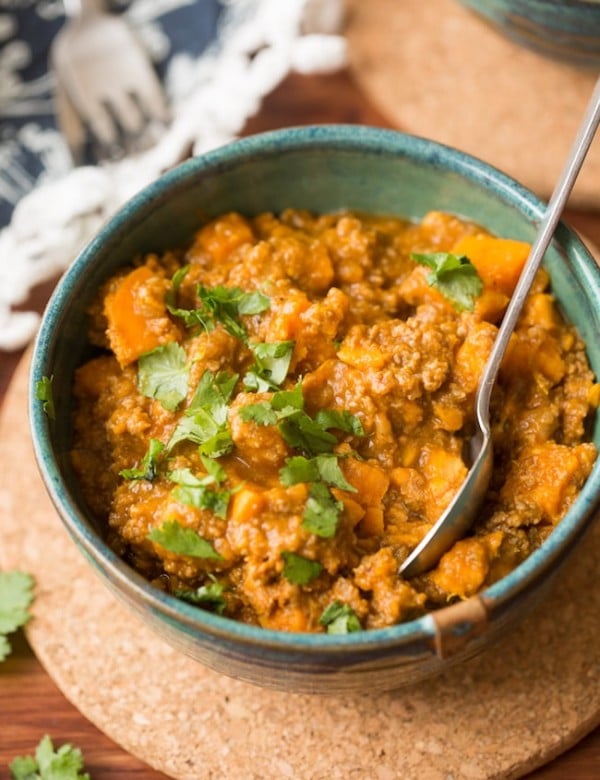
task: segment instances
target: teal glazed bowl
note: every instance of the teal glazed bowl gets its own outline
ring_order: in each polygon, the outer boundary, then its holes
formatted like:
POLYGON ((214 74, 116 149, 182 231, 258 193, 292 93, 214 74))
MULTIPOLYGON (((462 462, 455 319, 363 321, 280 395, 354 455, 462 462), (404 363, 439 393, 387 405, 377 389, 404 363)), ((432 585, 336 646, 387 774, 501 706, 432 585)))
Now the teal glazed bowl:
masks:
POLYGON ((517 43, 547 56, 586 68, 600 68, 600 0, 459 0, 463 5, 468 7, 492 24, 495 28, 517 43))
MULTIPOLYGON (((429 209, 447 210, 473 219, 498 234, 531 241, 545 206, 515 181, 473 157, 424 139, 375 128, 351 126, 321 126, 280 130, 243 139, 180 165, 140 192, 118 212, 74 262, 57 287, 47 307, 33 351, 30 392, 31 429, 38 466, 50 496, 72 539, 108 588, 148 625, 174 646, 218 672, 266 687, 299 692, 333 693, 386 691, 429 677, 478 652, 523 617, 545 591, 556 572, 587 529, 600 496, 600 459, 568 514, 541 547, 518 568, 477 596, 395 627, 341 635, 291 633, 266 630, 212 614, 157 590, 112 552, 80 494, 70 463, 73 371, 86 359, 86 309, 103 281, 141 252, 159 252, 185 243, 201 221, 233 209, 251 215, 268 210, 279 212, 285 207, 325 212, 343 208, 421 218, 429 209), (39 379, 53 376, 55 420, 47 418, 34 390, 39 379)), ((596 375, 600 374, 600 270, 575 233, 562 223, 545 260, 560 304, 589 346, 589 358, 596 375)), ((600 447, 600 427, 595 422, 593 436, 600 447)))

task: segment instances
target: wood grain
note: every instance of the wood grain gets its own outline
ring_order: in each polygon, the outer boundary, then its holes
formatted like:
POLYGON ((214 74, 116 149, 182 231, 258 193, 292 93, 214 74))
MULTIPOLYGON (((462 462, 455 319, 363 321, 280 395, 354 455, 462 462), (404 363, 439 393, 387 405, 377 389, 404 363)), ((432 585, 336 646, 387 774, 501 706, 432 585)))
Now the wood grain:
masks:
MULTIPOLYGON (((47 733, 51 735, 56 745, 68 742, 78 745, 84 752, 87 768, 94 780, 157 780, 164 777, 121 749, 89 723, 63 696, 35 658, 21 633, 13 637, 14 654, 0 667, 0 778, 8 776, 7 765, 14 756, 32 752, 40 738, 47 733)), ((311 123, 342 122, 387 126, 388 122, 373 108, 366 97, 360 93, 347 72, 330 76, 314 77, 291 76, 267 99, 260 113, 247 124, 246 133, 252 133, 279 127, 311 123)), ((543 768, 529 775, 529 780, 596 780, 600 775, 600 728, 575 747, 543 768)), ((584 236, 600 246, 600 214, 569 211, 566 220, 584 236)), ((0 404, 22 354, 0 354, 0 404)), ((48 285, 35 293, 28 305, 41 309, 51 289, 48 285)))

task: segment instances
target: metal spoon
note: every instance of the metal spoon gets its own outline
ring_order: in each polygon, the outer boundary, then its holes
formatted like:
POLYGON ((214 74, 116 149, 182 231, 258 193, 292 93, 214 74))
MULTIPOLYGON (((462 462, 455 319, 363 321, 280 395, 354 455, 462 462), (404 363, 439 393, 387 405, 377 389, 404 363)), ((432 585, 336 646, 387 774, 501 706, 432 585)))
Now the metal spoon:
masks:
POLYGON ((493 467, 493 454, 489 415, 489 407, 491 394, 503 356, 545 252, 549 245, 561 215, 600 122, 600 77, 597 82, 575 141, 540 224, 537 236, 507 309, 479 383, 475 399, 476 431, 470 440, 470 453, 471 467, 461 487, 448 507, 419 544, 400 566, 399 572, 405 579, 419 574, 435 566, 443 554, 469 530, 487 492, 493 467))

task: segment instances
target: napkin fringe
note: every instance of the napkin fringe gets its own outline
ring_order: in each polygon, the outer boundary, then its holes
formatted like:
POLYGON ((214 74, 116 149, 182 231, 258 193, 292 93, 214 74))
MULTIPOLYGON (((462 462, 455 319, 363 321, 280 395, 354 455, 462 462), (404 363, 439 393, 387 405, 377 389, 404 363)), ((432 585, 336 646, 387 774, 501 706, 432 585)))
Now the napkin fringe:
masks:
POLYGON ((178 60, 176 55, 173 67, 192 69, 188 75, 194 85, 190 94, 173 96, 171 124, 155 145, 144 153, 115 162, 75 168, 57 180, 41 184, 21 199, 15 208, 10 223, 0 234, 0 350, 11 351, 23 348, 35 335, 41 318, 34 312, 15 309, 26 304, 33 287, 52 280, 64 272, 85 245, 116 210, 137 192, 190 154, 198 155, 229 142, 238 136, 249 117, 258 111, 263 99, 293 70, 304 74, 330 72, 340 69, 347 63, 346 41, 339 33, 343 25, 344 1, 339 0, 225 0, 218 39, 193 63, 184 55, 178 60))

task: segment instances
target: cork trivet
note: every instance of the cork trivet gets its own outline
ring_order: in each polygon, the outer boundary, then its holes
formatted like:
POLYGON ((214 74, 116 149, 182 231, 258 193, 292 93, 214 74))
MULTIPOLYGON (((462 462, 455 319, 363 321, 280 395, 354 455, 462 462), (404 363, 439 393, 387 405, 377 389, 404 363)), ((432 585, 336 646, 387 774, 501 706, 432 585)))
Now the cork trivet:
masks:
POLYGON ((37 578, 36 602, 27 635, 37 655, 68 699, 91 721, 125 749, 157 769, 182 780, 337 780, 463 780, 519 777, 571 746, 600 723, 600 592, 596 582, 600 561, 600 523, 595 523, 584 545, 580 545, 558 577, 547 599, 524 622, 489 651, 435 679, 387 695, 334 698, 289 694, 264 690, 211 672, 162 642, 122 607, 97 579, 66 534, 46 496, 30 448, 25 409, 27 364, 24 360, 15 375, 0 418, 0 508, 1 524, 0 567, 28 570, 37 578))
MULTIPOLYGON (((351 68, 357 81, 373 103, 392 124, 400 129, 445 143, 475 155, 500 168, 546 199, 551 193, 591 95, 598 74, 555 61, 517 45, 455 0, 346 0, 349 7, 347 29, 351 68)), ((600 137, 596 137, 572 195, 572 204, 580 207, 600 208, 600 137)))

